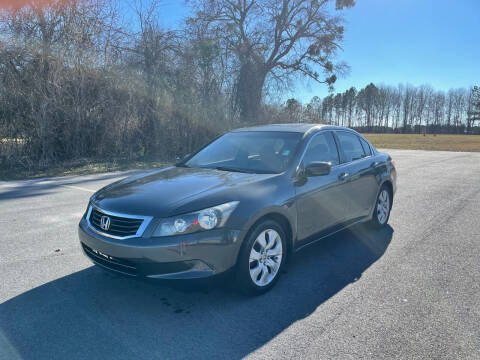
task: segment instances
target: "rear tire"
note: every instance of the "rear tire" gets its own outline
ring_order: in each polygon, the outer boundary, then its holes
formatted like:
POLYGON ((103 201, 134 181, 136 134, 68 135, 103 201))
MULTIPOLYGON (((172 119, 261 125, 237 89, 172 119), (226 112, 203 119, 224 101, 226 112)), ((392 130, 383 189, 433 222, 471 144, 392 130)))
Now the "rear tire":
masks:
POLYGON ((389 189, 385 184, 381 188, 376 200, 375 206, 370 224, 377 229, 381 229, 385 227, 388 223, 392 206, 392 197, 391 193, 389 189))
POLYGON ((236 274, 237 283, 243 293, 250 295, 259 295, 264 293, 272 288, 278 280, 285 263, 287 253, 286 234, 282 227, 276 222, 272 220, 266 220, 256 225, 249 233, 242 246, 237 263, 236 274))

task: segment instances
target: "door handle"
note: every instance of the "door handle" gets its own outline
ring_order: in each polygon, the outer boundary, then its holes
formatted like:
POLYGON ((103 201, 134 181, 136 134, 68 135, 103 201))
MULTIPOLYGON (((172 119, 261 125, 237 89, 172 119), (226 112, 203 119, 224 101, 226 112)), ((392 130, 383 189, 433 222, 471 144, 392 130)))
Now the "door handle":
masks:
POLYGON ((342 172, 343 173, 339 174, 338 179, 341 181, 347 180, 346 179, 349 175, 348 173, 342 172))

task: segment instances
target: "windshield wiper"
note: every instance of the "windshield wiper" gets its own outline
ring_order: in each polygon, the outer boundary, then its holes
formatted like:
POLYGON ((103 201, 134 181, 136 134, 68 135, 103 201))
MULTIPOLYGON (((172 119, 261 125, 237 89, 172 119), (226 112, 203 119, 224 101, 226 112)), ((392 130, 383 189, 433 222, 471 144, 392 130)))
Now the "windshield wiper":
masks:
POLYGON ((254 170, 248 169, 238 168, 223 166, 219 166, 214 168, 217 170, 235 172, 245 173, 256 174, 271 174, 276 173, 276 172, 265 170, 257 170, 259 169, 254 170))
POLYGON ((252 171, 251 170, 238 168, 223 166, 218 166, 214 168, 217 170, 224 171, 234 172, 247 173, 256 173, 252 171))

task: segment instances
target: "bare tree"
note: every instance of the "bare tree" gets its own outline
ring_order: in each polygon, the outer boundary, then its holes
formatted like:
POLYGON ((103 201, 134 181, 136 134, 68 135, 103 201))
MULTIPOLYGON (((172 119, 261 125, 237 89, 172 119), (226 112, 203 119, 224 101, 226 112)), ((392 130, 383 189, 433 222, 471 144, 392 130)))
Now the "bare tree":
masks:
POLYGON ((417 125, 419 129, 423 122, 425 113, 427 108, 427 103, 430 95, 433 91, 434 90, 430 87, 425 85, 421 85, 416 93, 417 100, 416 102, 415 115, 416 125, 417 125))
POLYGON ((440 128, 439 127, 442 123, 444 117, 445 107, 445 95, 444 93, 439 91, 434 94, 434 106, 433 110, 434 118, 434 124, 436 128, 440 128))
POLYGON ((325 122, 329 124, 333 124, 333 120, 334 100, 334 96, 335 95, 331 94, 329 95, 323 99, 322 106, 322 118, 325 122))
POLYGON ((357 96, 357 102, 359 107, 365 112, 366 120, 366 125, 369 129, 372 125, 372 121, 373 121, 376 103, 378 100, 378 89, 372 82, 364 88, 365 89, 360 90, 357 96))
POLYGON ((302 104, 297 100, 293 98, 291 98, 286 101, 285 106, 285 113, 287 114, 288 122, 296 123, 297 122, 302 122, 302 110, 303 112, 302 104))
MULTIPOLYGON (((290 76, 300 74, 314 80, 332 86, 336 79, 336 74, 345 70, 342 64, 334 65, 331 60, 339 48, 339 44, 343 37, 343 28, 341 24, 341 17, 329 13, 327 9, 331 0, 189 0, 197 11, 195 17, 190 20, 207 24, 207 27, 225 47, 232 51, 238 64, 238 71, 235 90, 235 104, 239 108, 241 119, 255 121, 258 115, 266 81, 270 78, 285 83, 290 76), (324 73, 324 77, 318 73, 324 73)), ((335 0, 336 10, 354 6, 354 0, 335 0)))
POLYGON ((350 127, 352 126, 352 118, 353 114, 356 104, 356 100, 357 92, 355 88, 351 87, 350 89, 346 91, 343 95, 343 97, 345 101, 345 107, 347 115, 348 120, 347 122, 347 126, 350 127))
POLYGON ((341 126, 341 119, 343 119, 344 110, 343 105, 343 97, 342 93, 337 93, 334 97, 333 102, 334 100, 335 118, 335 125, 339 126, 340 124, 341 126))
POLYGON ((454 90, 453 115, 454 113, 453 118, 454 125, 457 129, 459 127, 461 120, 466 112, 467 98, 467 93, 465 89, 460 88, 454 90))
POLYGON ((318 123, 322 122, 322 103, 321 99, 317 96, 314 96, 309 103, 306 108, 308 121, 312 123, 318 123))

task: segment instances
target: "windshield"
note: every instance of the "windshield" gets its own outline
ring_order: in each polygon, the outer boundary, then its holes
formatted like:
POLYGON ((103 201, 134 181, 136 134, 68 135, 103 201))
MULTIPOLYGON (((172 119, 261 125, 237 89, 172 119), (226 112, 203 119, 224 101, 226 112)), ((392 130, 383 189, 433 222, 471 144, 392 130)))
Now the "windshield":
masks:
POLYGON ((255 132, 250 131, 246 132, 234 132, 226 134, 209 144, 182 165, 190 167, 210 168, 228 171, 232 171, 258 173, 279 173, 285 171, 288 164, 292 158, 300 141, 302 134, 291 132, 267 132, 259 131, 255 132))

